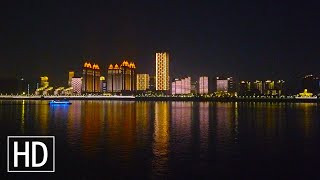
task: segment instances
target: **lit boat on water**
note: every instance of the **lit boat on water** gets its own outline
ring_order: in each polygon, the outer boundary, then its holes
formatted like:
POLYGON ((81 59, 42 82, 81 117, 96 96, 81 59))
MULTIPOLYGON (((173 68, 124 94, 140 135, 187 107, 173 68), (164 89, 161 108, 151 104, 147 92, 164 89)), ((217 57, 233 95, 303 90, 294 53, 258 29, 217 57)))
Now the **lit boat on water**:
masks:
POLYGON ((68 100, 51 100, 50 102, 49 100, 49 105, 68 105, 73 104, 68 100))

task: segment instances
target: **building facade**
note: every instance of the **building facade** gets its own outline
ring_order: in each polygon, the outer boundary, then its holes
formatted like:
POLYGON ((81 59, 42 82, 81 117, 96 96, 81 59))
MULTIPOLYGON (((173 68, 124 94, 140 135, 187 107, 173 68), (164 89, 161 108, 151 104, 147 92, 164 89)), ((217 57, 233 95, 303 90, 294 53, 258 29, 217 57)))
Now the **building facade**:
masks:
POLYGON ((199 94, 204 95, 204 94, 208 94, 209 92, 209 78, 206 76, 201 76, 199 79, 199 94))
POLYGON ((169 66, 169 53, 165 52, 160 52, 162 53, 156 53, 156 90, 159 91, 166 91, 170 90, 170 85, 169 66))
POLYGON ((100 83, 100 76, 101 76, 100 72, 100 68, 98 64, 92 64, 89 62, 85 62, 84 66, 83 67, 83 74, 82 79, 83 77, 82 86, 82 92, 87 93, 97 93, 101 92, 100 83))
POLYGON ((131 92, 136 90, 136 76, 135 71, 136 67, 134 63, 132 62, 129 63, 126 59, 121 63, 120 67, 118 64, 112 65, 114 64, 110 64, 107 71, 107 92, 113 93, 126 92, 131 92))
POLYGON ((216 91, 219 92, 228 92, 228 86, 229 88, 228 83, 228 79, 223 78, 219 77, 217 77, 216 80, 216 91))
POLYGON ((173 95, 177 95, 190 94, 191 92, 191 77, 186 77, 188 78, 176 79, 172 82, 171 94, 173 95))
POLYGON ((82 89, 82 78, 80 77, 73 77, 71 80, 71 86, 73 90, 73 93, 77 95, 81 95, 82 89))
POLYGON ((137 81, 136 79, 137 84, 136 86, 138 91, 145 91, 149 89, 149 84, 150 78, 149 74, 137 74, 137 81))

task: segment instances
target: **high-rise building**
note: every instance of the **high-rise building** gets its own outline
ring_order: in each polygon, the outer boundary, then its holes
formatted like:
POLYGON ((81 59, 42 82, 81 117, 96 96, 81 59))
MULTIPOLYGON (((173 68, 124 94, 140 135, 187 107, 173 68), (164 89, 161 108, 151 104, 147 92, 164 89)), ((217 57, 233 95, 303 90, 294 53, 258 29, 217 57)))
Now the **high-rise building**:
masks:
POLYGON ((223 78, 219 77, 217 77, 216 80, 216 91, 219 92, 228 92, 228 79, 223 78))
POLYGON ((170 85, 169 66, 169 53, 165 52, 159 52, 161 53, 156 53, 156 90, 159 91, 166 91, 170 90, 170 85))
POLYGON ((97 63, 92 65, 90 62, 85 62, 84 66, 83 67, 83 74, 82 91, 85 93, 94 93, 101 92, 100 85, 100 69, 97 63))
POLYGON ((267 95, 276 95, 277 93, 275 88, 275 84, 273 80, 266 80, 264 86, 264 92, 265 90, 264 94, 267 95))
POLYGON ((107 91, 113 93, 124 92, 128 92, 135 91, 136 89, 136 76, 135 71, 136 67, 134 63, 132 62, 129 63, 127 60, 124 60, 120 66, 117 64, 114 65, 110 64, 108 69, 107 72, 107 91))
POLYGON ((203 76, 199 78, 199 94, 208 94, 209 92, 209 78, 207 76, 203 76))
POLYGON ((82 91, 85 93, 93 92, 93 79, 94 79, 92 66, 90 62, 88 64, 86 61, 83 67, 83 76, 82 91))
POLYGON ((191 92, 191 77, 186 77, 188 78, 176 79, 172 82, 171 94, 173 95, 188 94, 192 93, 191 92))
POLYGON ((144 91, 148 89, 149 89, 149 84, 150 78, 149 74, 137 74, 137 84, 136 86, 138 91, 144 91))
POLYGON ((106 80, 104 76, 100 76, 100 88, 102 93, 103 91, 103 93, 107 92, 107 89, 106 80))
POLYGON ((74 94, 79 95, 81 95, 82 87, 82 78, 80 77, 75 77, 71 78, 71 86, 73 89, 74 94))
POLYGON ((75 73, 73 72, 75 71, 69 71, 68 82, 68 86, 71 86, 72 77, 73 78, 75 73))
POLYGON ((255 91, 259 91, 260 94, 263 94, 264 91, 263 82, 259 80, 256 80, 253 84, 252 90, 255 91))
POLYGON ((101 87, 100 78, 101 74, 100 72, 100 68, 98 64, 93 64, 92 68, 93 70, 93 92, 97 93, 101 92, 101 87))

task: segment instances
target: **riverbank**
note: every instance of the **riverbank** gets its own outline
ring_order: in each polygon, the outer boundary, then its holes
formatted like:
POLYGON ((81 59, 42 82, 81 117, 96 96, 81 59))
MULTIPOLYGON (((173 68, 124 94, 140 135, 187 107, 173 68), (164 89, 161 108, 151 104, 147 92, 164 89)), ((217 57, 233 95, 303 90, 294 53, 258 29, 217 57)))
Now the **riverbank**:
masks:
POLYGON ((0 100, 57 100, 61 99, 76 100, 109 100, 132 101, 180 101, 209 102, 297 102, 297 103, 301 102, 320 103, 320 98, 293 98, 295 97, 287 98, 277 98, 265 97, 261 98, 255 97, 257 98, 249 97, 231 97, 227 98, 205 97, 157 97, 125 96, 0 96, 0 100))

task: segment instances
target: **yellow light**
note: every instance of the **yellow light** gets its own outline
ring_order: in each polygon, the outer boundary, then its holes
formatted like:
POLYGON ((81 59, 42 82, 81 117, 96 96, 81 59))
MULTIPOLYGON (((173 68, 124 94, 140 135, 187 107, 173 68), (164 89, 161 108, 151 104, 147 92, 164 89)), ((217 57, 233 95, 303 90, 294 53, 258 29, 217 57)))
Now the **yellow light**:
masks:
POLYGON ((165 52, 161 53, 156 53, 156 90, 164 90, 166 91, 170 89, 169 74, 169 54, 165 52))

